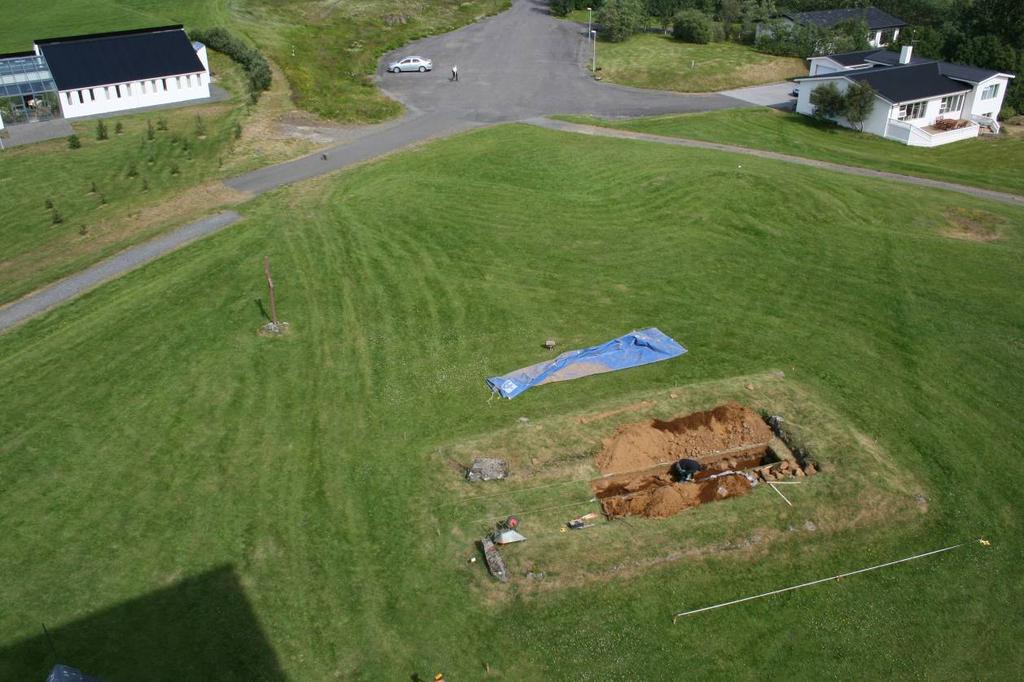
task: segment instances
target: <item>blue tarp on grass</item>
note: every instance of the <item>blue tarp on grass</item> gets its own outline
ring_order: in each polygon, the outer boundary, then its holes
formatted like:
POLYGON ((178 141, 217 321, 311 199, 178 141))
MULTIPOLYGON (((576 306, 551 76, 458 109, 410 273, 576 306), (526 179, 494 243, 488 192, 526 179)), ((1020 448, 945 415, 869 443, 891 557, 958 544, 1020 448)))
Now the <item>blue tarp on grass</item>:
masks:
POLYGON ((600 345, 563 353, 553 360, 520 369, 505 375, 490 378, 486 381, 493 391, 508 399, 513 398, 533 386, 639 366, 673 358, 686 353, 687 349, 656 328, 649 328, 635 331, 600 345))

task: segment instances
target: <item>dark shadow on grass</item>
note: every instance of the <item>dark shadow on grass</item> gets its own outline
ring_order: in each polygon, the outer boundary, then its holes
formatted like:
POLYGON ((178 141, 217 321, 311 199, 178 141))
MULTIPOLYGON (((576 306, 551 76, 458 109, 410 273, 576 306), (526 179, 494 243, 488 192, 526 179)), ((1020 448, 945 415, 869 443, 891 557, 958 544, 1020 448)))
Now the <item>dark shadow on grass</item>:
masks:
MULTIPOLYGON (((0 648, 0 680, 45 680, 48 672, 57 661, 109 682, 147 680, 226 680, 235 681, 264 680, 273 682, 286 680, 278 661, 246 597, 233 566, 225 565, 63 625, 47 622, 58 658, 55 662, 49 643, 40 629, 39 635, 0 648)), ((39 612, 38 618, 47 621, 47 613, 39 612)))
POLYGON ((267 312, 261 298, 255 298, 254 302, 258 308, 263 319, 268 322, 272 322, 271 318, 267 312))

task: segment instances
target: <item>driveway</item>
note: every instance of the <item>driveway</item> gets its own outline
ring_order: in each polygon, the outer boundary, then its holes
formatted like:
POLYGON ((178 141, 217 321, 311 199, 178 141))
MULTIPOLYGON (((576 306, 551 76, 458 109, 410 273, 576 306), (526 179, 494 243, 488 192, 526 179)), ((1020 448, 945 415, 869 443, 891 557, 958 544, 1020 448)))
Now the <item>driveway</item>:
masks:
POLYGON ((789 95, 794 90, 795 84, 790 82, 781 82, 770 84, 736 89, 724 91, 720 94, 728 96, 746 103, 757 105, 766 106, 788 111, 795 109, 796 98, 789 95))

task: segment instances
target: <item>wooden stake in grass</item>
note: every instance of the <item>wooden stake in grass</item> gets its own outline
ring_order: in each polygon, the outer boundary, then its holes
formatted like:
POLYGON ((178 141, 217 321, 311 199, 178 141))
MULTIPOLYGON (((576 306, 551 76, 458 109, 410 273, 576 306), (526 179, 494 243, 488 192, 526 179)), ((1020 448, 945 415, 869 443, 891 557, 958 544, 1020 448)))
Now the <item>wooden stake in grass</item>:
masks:
POLYGON ((267 256, 264 261, 264 270, 267 281, 269 293, 269 301, 271 316, 271 320, 274 325, 278 325, 278 321, 276 309, 276 300, 274 286, 271 274, 269 257, 267 256))

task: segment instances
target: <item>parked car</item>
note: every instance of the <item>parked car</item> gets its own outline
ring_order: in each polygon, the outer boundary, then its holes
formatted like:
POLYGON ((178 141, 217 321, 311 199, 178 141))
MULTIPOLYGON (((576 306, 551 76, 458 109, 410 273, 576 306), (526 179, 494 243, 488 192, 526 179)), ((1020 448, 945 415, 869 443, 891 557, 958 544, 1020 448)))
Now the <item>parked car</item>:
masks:
POLYGON ((410 56, 400 60, 390 63, 387 70, 392 73, 397 73, 405 71, 414 71, 423 72, 432 70, 432 61, 418 56, 410 56))

